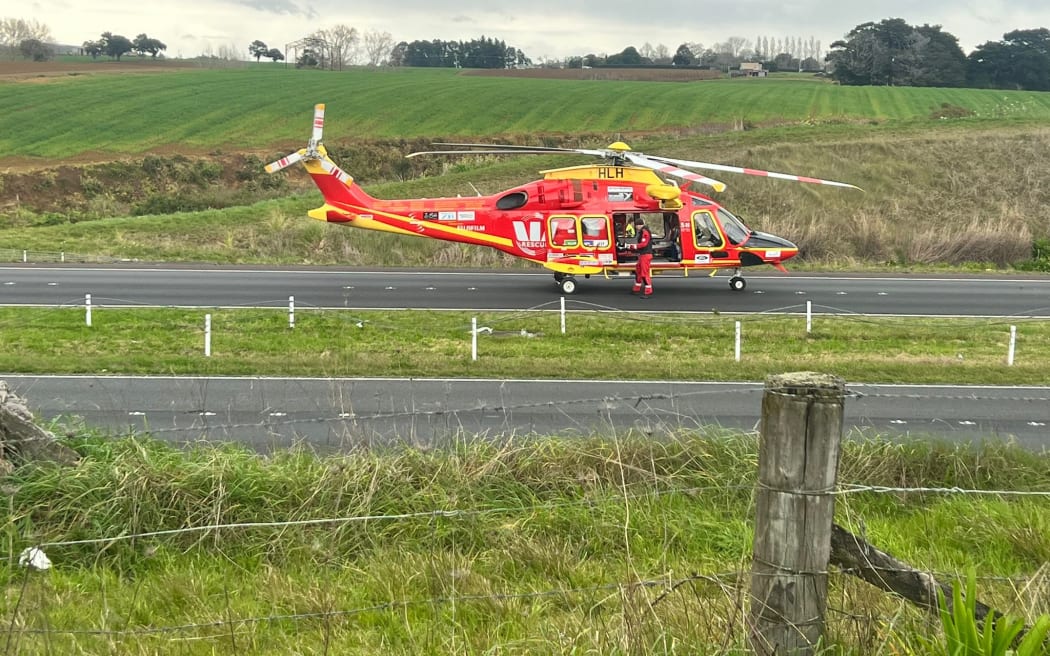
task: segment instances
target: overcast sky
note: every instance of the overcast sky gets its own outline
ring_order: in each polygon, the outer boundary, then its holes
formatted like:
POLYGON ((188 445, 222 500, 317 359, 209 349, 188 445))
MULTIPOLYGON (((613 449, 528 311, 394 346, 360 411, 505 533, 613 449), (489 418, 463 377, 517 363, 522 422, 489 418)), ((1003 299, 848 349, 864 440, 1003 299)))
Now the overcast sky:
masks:
POLYGON ((936 24, 958 37, 964 53, 1011 30, 1050 27, 1050 2, 1046 0, 804 0, 728 0, 717 3, 706 0, 518 0, 264 0, 32 0, 15 8, 14 0, 5 0, 1 17, 34 19, 49 26, 57 42, 78 45, 107 31, 132 38, 143 32, 166 43, 168 57, 190 57, 233 49, 247 57, 247 45, 256 38, 279 49, 317 29, 343 24, 366 31, 389 32, 395 41, 473 39, 483 35, 502 39, 535 60, 558 59, 571 55, 614 54, 628 46, 665 45, 672 52, 683 42, 711 45, 735 35, 753 42, 757 37, 818 39, 823 50, 860 23, 898 17, 913 25, 936 24))

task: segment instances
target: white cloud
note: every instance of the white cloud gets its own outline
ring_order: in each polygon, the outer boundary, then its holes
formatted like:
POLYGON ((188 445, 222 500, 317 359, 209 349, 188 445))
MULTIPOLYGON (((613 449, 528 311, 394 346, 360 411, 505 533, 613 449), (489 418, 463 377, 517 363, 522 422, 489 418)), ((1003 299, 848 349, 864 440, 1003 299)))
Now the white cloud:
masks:
POLYGON ((825 48, 860 23, 898 17, 913 25, 936 24, 958 37, 964 52, 1015 29, 1050 27, 1050 4, 1042 0, 929 0, 923 4, 908 0, 890 0, 873 8, 870 2, 801 0, 786 2, 756 0, 716 3, 709 0, 665 0, 656 4, 625 0, 536 0, 526 3, 497 0, 403 0, 393 3, 376 0, 174 0, 106 0, 36 0, 26 8, 30 15, 10 15, 45 22, 59 42, 77 44, 108 31, 133 38, 143 32, 168 44, 168 56, 190 57, 227 46, 247 55, 247 45, 257 38, 277 48, 319 29, 345 23, 362 31, 388 31, 396 40, 467 40, 486 35, 521 49, 533 59, 622 52, 626 46, 665 45, 672 51, 683 41, 710 45, 736 35, 752 41, 757 37, 818 39, 825 48))

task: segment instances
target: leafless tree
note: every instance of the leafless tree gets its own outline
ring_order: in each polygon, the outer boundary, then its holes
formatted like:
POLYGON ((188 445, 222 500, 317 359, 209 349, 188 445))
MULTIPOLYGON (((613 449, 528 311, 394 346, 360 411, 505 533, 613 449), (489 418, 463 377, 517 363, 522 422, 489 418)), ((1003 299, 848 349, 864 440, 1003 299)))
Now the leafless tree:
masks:
POLYGON ((661 43, 656 46, 652 60, 656 63, 665 65, 671 63, 672 55, 667 45, 661 43))
POLYGON ((341 24, 325 30, 319 30, 310 36, 323 43, 327 56, 327 67, 333 70, 341 70, 346 66, 356 63, 360 47, 360 37, 357 29, 346 25, 341 24))
POLYGON ((369 31, 364 34, 363 39, 363 48, 365 55, 367 65, 372 66, 377 66, 382 65, 388 62, 394 44, 392 35, 387 32, 369 31))
POLYGON ((738 57, 744 49, 749 48, 749 43, 746 38, 737 36, 732 36, 727 39, 726 46, 729 48, 724 52, 726 52, 733 57, 738 57))
POLYGON ((50 29, 47 25, 35 20, 27 20, 19 18, 2 18, 0 22, 0 48, 12 55, 16 52, 23 41, 35 40, 45 44, 53 41, 50 29))

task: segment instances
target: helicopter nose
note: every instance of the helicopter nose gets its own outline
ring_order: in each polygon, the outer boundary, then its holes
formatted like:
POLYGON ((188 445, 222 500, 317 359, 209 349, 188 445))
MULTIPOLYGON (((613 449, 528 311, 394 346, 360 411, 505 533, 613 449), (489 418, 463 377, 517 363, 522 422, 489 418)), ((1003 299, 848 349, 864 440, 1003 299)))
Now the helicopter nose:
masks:
POLYGON ((798 248, 795 244, 781 237, 768 233, 754 231, 744 245, 748 249, 776 250, 781 251, 779 255, 780 259, 787 259, 797 254, 798 248))
POLYGON ((797 250, 797 246, 791 242, 785 239, 772 234, 755 231, 744 245, 749 248, 760 249, 778 249, 797 250))

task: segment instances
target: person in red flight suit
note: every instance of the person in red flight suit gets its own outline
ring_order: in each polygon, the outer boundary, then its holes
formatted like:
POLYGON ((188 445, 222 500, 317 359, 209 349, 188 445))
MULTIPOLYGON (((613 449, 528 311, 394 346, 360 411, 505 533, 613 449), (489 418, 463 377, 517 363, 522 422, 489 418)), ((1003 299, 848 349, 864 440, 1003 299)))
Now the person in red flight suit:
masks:
POLYGON ((638 234, 636 243, 626 244, 626 249, 639 253, 635 271, 635 281, 631 294, 641 294, 642 299, 652 296, 651 262, 653 257, 652 238, 651 232, 640 216, 636 216, 634 221, 638 234))

